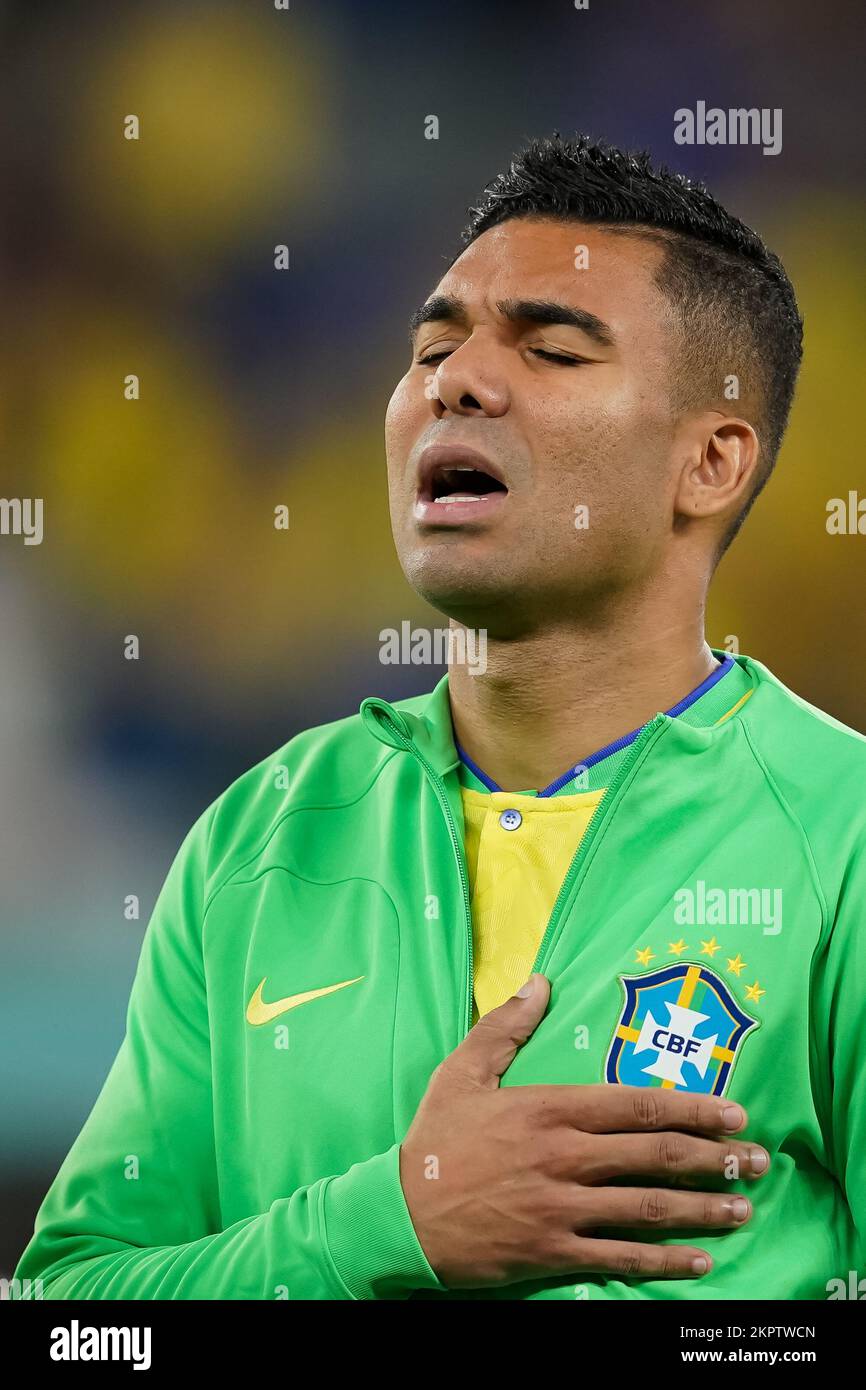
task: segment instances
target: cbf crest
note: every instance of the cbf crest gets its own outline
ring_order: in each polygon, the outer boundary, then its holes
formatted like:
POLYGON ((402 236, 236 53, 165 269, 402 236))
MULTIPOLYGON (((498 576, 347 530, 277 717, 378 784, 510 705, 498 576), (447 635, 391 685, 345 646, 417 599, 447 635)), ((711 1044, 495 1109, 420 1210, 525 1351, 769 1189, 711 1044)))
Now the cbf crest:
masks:
POLYGON ((639 976, 620 976, 625 993, 625 1003, 606 1059, 605 1076, 608 1083, 636 1086, 651 1086, 723 1096, 742 1043, 759 1022, 741 1008, 722 979, 706 966, 687 962, 679 962, 639 976))

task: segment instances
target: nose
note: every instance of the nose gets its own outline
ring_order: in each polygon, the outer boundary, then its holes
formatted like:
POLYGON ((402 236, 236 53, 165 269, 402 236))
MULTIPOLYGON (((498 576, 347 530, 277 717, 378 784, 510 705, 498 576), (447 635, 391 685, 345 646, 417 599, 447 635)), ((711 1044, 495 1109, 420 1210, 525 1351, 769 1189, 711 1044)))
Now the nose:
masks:
POLYGON ((460 416, 502 416, 508 409, 510 397, 504 373, 497 365, 497 351, 470 338, 446 357, 438 366, 430 389, 432 407, 438 419, 447 411, 460 416))

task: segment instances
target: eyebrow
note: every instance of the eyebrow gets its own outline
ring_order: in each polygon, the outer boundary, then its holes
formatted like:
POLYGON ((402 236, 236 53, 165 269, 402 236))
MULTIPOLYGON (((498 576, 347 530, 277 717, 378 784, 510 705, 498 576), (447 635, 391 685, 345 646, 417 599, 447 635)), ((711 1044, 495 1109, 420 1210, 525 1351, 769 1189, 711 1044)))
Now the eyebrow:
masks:
MULTIPOLYGON (((510 322, 526 322, 543 325, 569 325, 582 331, 600 347, 608 348, 615 345, 616 339, 610 326, 589 311, 554 301, 539 299, 515 300, 498 300, 496 308, 510 322)), ((424 324, 430 322, 452 322, 466 328, 470 322, 465 303, 454 296, 436 295, 412 314, 409 321, 409 337, 413 343, 418 330, 424 324)))

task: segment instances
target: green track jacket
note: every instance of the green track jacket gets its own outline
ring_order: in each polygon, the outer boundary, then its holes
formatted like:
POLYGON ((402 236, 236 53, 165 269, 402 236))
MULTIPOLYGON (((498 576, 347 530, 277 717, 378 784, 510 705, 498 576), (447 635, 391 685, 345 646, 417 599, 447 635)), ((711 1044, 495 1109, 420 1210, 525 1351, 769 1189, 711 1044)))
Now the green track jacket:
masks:
POLYGON ((738 712, 717 727, 701 728, 659 714, 642 730, 602 800, 563 883, 534 966, 553 983, 549 1011, 504 1076, 503 1085, 625 1083, 714 1091, 742 1102, 750 1113, 746 1135, 769 1149, 772 1171, 749 1191, 755 1214, 746 1227, 726 1234, 672 1232, 667 1241, 695 1240, 712 1254, 715 1267, 703 1281, 650 1281, 563 1276, 489 1290, 449 1295, 430 1268, 411 1224, 399 1181, 398 1150, 434 1068, 466 1036, 472 1012, 472 940, 460 797, 446 685, 395 705, 369 698, 354 717, 304 732, 232 785, 194 825, 173 864, 146 933, 129 1005, 127 1033, 93 1110, 44 1201, 16 1277, 41 1281, 47 1299, 375 1299, 392 1298, 822 1299, 866 1264, 866 739, 796 698, 760 662, 738 657, 755 688, 738 712))

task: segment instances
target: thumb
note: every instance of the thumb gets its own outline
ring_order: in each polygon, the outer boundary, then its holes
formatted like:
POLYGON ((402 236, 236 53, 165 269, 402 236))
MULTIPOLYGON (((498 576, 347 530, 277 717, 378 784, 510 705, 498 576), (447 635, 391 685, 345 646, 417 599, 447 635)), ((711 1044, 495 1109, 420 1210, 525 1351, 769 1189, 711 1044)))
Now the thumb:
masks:
POLYGON ((550 982, 542 975, 534 973, 515 995, 480 1019, 451 1056, 455 1068, 478 1085, 494 1088, 514 1058, 519 1048, 531 1035, 544 1015, 550 997, 550 982))

